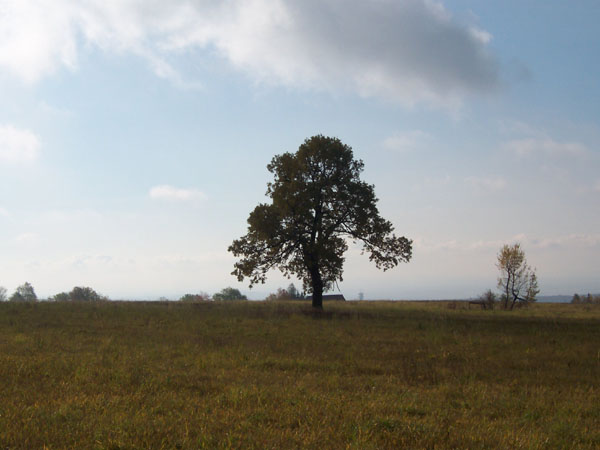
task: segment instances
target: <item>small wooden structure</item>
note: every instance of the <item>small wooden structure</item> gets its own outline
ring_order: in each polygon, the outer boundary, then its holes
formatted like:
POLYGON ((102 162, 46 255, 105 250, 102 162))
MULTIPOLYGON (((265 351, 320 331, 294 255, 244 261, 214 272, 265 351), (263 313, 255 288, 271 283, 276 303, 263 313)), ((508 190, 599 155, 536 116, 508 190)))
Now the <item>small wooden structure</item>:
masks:
POLYGON ((472 305, 478 305, 482 307, 482 309, 486 310, 487 309, 494 309, 494 307, 493 303, 488 302, 484 300, 473 300, 468 302, 469 306, 472 305))

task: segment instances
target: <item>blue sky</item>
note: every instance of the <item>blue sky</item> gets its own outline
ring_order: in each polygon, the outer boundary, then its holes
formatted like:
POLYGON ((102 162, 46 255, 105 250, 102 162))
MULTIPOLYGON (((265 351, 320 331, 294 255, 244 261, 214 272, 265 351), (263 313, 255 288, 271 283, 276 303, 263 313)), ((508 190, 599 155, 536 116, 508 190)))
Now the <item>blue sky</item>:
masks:
POLYGON ((177 298, 187 292, 216 292, 227 286, 238 287, 252 298, 261 298, 290 282, 274 271, 267 284, 250 290, 231 275, 234 259, 225 251, 232 240, 245 233, 247 215, 264 197, 269 175, 265 167, 275 154, 296 150, 305 138, 318 134, 340 137, 365 163, 364 179, 375 185, 382 215, 393 222, 398 233, 414 240, 414 260, 388 272, 379 272, 357 248, 349 249, 340 291, 352 299, 362 290, 367 298, 451 298, 475 296, 497 283, 496 254, 504 243, 521 242, 531 265, 537 268, 542 294, 600 291, 600 57, 600 4, 595 1, 548 1, 320 0, 140 1, 0 0, 0 285, 10 290, 28 280, 42 298, 83 284, 113 298, 177 298))

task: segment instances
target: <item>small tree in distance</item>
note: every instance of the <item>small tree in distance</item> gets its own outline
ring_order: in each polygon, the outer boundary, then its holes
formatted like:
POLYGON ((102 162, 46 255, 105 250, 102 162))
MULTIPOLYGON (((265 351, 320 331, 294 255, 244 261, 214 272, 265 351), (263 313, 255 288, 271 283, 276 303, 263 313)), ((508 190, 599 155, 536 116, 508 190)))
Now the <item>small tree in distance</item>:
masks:
POLYGON ((536 301, 536 297, 539 292, 537 277, 535 271, 527 263, 524 252, 518 242, 511 246, 505 244, 500 251, 497 258, 497 266, 500 272, 500 276, 498 279, 498 286, 502 293, 501 300, 503 308, 512 310, 517 302, 527 304, 536 301))
POLYGON ((480 298, 480 299, 484 304, 486 309, 494 309, 494 307, 497 301, 497 295, 490 289, 489 289, 483 293, 480 298))
POLYGON ((247 300, 247 297, 241 293, 238 289, 228 287, 221 290, 220 292, 213 295, 213 300, 219 301, 226 300, 247 300))
POLYGON ((297 289, 293 283, 291 283, 288 287, 286 291, 291 299, 293 300, 297 300, 304 299, 304 295, 300 292, 297 289))
POLYGON ((276 293, 270 294, 265 300, 269 301, 282 300, 301 300, 305 297, 298 291, 292 282, 287 289, 278 288, 276 293))
POLYGON ((33 286, 30 283, 26 282, 22 286, 17 287, 15 291, 9 300, 16 302, 33 302, 37 301, 37 296, 35 293, 33 286))
POLYGON ((303 282, 304 291, 312 292, 312 307, 322 308, 322 294, 342 279, 344 254, 348 247, 348 241, 362 242, 363 248, 377 267, 385 270, 393 268, 401 262, 408 262, 412 255, 412 241, 404 237, 395 237, 391 223, 380 216, 376 205, 377 201, 373 186, 361 181, 360 176, 364 166, 363 161, 354 159, 352 149, 336 138, 319 135, 305 140, 296 153, 285 153, 274 157, 267 168, 274 176, 274 180, 267 185, 267 194, 272 200, 271 204, 261 203, 249 214, 247 234, 232 243, 228 250, 241 259, 235 263, 233 274, 241 281, 248 277, 251 285, 265 282, 267 272, 273 268, 279 268, 284 275, 296 274, 303 282))
POLYGON ((7 289, 1 286, 0 287, 0 301, 6 301, 7 299, 7 289))

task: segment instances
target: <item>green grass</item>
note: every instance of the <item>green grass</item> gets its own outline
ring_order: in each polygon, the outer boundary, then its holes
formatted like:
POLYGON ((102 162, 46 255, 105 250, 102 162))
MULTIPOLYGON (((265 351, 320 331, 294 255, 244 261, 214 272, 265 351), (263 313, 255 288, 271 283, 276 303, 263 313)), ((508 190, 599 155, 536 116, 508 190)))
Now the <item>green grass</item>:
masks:
POLYGON ((0 448, 95 448, 99 449, 160 448, 508 448, 600 448, 600 308, 583 305, 539 305, 511 312, 449 309, 447 303, 327 303, 323 315, 314 315, 308 306, 297 303, 165 303, 101 302, 85 304, 66 303, 0 304, 0 448))

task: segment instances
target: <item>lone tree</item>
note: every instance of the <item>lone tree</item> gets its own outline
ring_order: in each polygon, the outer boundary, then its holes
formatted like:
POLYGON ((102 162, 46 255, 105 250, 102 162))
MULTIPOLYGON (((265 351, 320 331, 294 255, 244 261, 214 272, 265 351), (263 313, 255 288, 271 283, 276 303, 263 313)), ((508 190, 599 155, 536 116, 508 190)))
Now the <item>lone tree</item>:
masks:
POLYGON ((498 255, 497 266, 500 271, 500 276, 498 279, 498 286, 502 293, 501 301, 504 309, 513 309, 517 301, 525 303, 525 304, 536 301, 536 297, 539 291, 536 273, 527 263, 524 252, 518 242, 511 246, 507 245, 503 246, 498 255))
POLYGON ((335 282, 342 279, 344 253, 348 248, 348 240, 363 242, 363 247, 377 267, 386 270, 411 259, 412 241, 404 237, 397 237, 392 233, 394 229, 391 223, 380 217, 373 186, 359 180, 364 166, 363 161, 354 159, 352 149, 336 138, 319 135, 305 140, 296 153, 285 153, 274 157, 267 168, 274 176, 274 180, 268 184, 266 195, 273 199, 271 204, 261 203, 249 214, 247 234, 232 243, 228 250, 237 257, 241 257, 232 273, 241 281, 248 276, 251 285, 265 282, 267 272, 272 268, 279 268, 284 275, 294 274, 303 281, 304 290, 312 293, 312 307, 322 308, 322 293, 332 288, 335 282))

